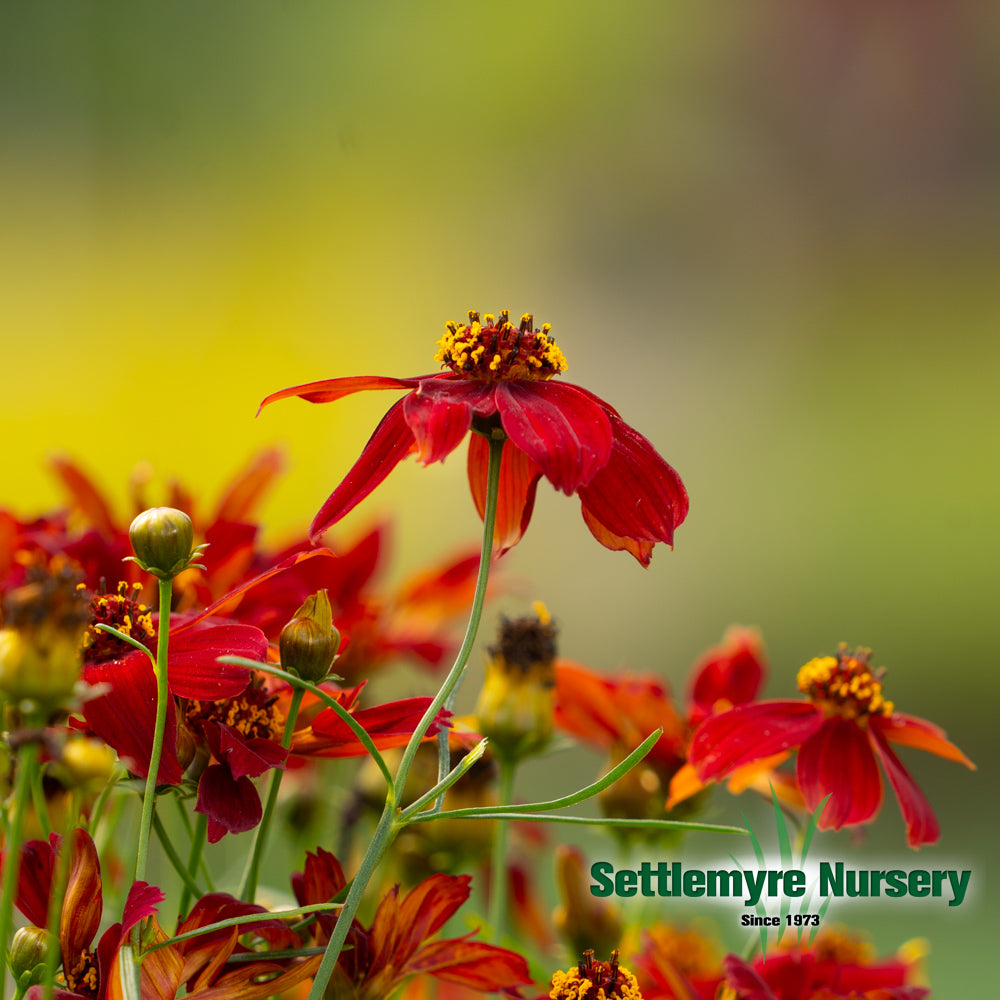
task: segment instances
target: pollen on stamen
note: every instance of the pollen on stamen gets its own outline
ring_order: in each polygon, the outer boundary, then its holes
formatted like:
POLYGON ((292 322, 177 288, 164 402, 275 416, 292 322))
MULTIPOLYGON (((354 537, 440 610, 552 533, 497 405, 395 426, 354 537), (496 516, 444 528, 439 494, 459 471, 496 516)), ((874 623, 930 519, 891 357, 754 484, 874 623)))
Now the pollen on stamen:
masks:
POLYGON ((877 714, 888 717, 893 714, 894 704, 883 697, 881 679, 884 670, 873 671, 869 664, 870 650, 859 648, 850 654, 843 643, 837 655, 813 659, 799 670, 797 681, 799 689, 828 713, 854 718, 877 714))
POLYGON ((509 310, 502 310, 496 315, 469 311, 469 324, 449 322, 445 326, 445 333, 439 341, 435 360, 465 378, 491 382, 522 379, 533 380, 548 379, 564 371, 567 366, 565 357, 552 338, 550 324, 544 324, 541 330, 533 329, 534 317, 529 312, 522 315, 518 329, 509 321, 509 310))

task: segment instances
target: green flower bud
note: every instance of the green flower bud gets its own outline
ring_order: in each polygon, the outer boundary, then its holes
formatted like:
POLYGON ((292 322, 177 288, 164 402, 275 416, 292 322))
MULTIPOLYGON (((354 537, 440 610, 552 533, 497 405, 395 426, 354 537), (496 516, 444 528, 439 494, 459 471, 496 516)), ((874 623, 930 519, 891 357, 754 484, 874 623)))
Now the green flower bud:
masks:
POLYGON ((44 968, 50 937, 45 929, 34 926, 26 926, 18 929, 13 936, 9 954, 9 965, 17 981, 27 973, 36 973, 31 976, 29 985, 35 985, 40 982, 44 975, 44 968))
POLYGON ((340 644, 340 636, 332 622, 332 611, 326 591, 322 590, 308 598, 281 632, 279 643, 280 656, 283 669, 296 674, 305 680, 318 684, 327 677, 340 644))
POLYGON ((144 511, 134 519, 129 529, 129 535, 136 561, 143 569, 162 579, 173 578, 188 566, 192 558, 193 532, 192 522, 187 514, 173 508, 161 507, 144 511))

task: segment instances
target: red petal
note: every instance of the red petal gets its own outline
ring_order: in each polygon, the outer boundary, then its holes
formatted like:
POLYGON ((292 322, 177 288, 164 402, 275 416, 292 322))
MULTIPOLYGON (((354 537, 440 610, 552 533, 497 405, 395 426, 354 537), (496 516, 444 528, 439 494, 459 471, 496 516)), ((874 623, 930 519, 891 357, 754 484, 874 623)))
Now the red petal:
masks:
POLYGON ((252 518, 264 495, 273 482, 280 474, 284 463, 282 453, 278 448, 271 448, 258 453, 251 461, 230 483, 218 503, 213 522, 244 522, 252 518))
POLYGON ((404 415, 417 443, 418 461, 425 465, 442 460, 458 446, 470 429, 473 411, 488 414, 495 411, 492 386, 470 381, 426 380, 413 392, 404 397, 404 415))
POLYGON ((556 488, 570 496, 592 480, 607 463, 612 452, 612 427, 606 411, 586 394, 573 385, 546 381, 530 382, 500 382, 495 391, 496 404, 505 431, 512 442, 532 460, 556 488))
POLYGON ((420 379, 397 379, 389 377, 371 376, 355 376, 350 377, 322 380, 292 387, 276 392, 266 397, 259 406, 257 414, 266 406, 279 400, 292 397, 298 397, 313 403, 324 403, 338 400, 359 391, 390 389, 411 389, 420 385, 420 379))
POLYGON ((52 463, 54 469, 70 492, 76 505, 84 515, 87 521, 107 538, 114 536, 119 530, 116 526, 108 504, 95 485, 80 468, 68 459, 56 458, 52 463))
POLYGON ((226 765, 212 764, 203 772, 198 787, 198 796, 195 811, 208 816, 208 841, 215 844, 228 832, 238 833, 253 829, 261 820, 262 810, 258 793, 248 777, 234 779, 226 765))
POLYGON ((799 745, 815 733, 823 723, 823 712, 809 702, 775 700, 742 705, 707 719, 695 731, 689 752, 689 762, 695 766, 701 781, 718 780, 737 768, 799 745))
POLYGON ((130 889, 124 906, 122 926, 123 941, 138 922, 158 912, 158 906, 166 897, 160 889, 143 881, 133 883, 130 889))
MULTIPOLYGON (((379 749, 405 745, 433 699, 425 697, 400 700, 354 712, 354 718, 371 737, 379 749)), ((366 750, 346 723, 332 709, 326 708, 313 720, 311 736, 300 739, 297 735, 293 742, 292 753, 317 753, 327 756, 353 756, 367 754, 366 750)), ((425 738, 433 736, 447 720, 447 714, 442 712, 429 729, 425 738)))
POLYGON ((481 942, 460 938, 429 943, 408 963, 407 972, 433 975, 440 979, 466 986, 472 989, 490 993, 532 983, 526 959, 512 951, 481 942))
POLYGON ((242 776, 257 777, 272 768, 283 767, 288 752, 278 743, 262 737, 247 738, 229 726, 219 725, 217 729, 218 734, 218 749, 212 748, 218 760, 228 766, 233 777, 238 779, 242 776))
MULTIPOLYGON (((471 877, 436 874, 427 879, 410 892, 399 907, 395 925, 399 935, 396 945, 392 950, 391 961, 397 968, 405 966, 424 942, 437 932, 469 897, 471 877)), ((381 904, 372 927, 372 935, 376 942, 380 942, 380 930, 384 930, 385 922, 380 926, 379 917, 384 916, 381 904)), ((387 915, 392 907, 386 904, 385 908, 387 915)))
MULTIPOLYGON (((494 532, 494 551, 496 556, 502 555, 520 540, 530 521, 541 471, 529 457, 508 441, 502 452, 497 511, 494 532)), ((468 475, 473 499, 480 517, 485 517, 489 444, 481 435, 474 434, 470 441, 468 456, 468 475)))
POLYGON ((755 629, 732 625, 726 632, 720 645, 708 650, 693 668, 694 678, 691 691, 692 715, 695 722, 712 712, 715 705, 721 701, 734 705, 750 702, 756 697, 765 671, 763 647, 759 632, 755 629))
MULTIPOLYGON (((84 830, 78 828, 74 833, 72 845, 71 867, 64 897, 60 923, 60 939, 63 955, 77 955, 91 946, 100 924, 102 913, 102 886, 100 864, 94 842, 84 830)), ((60 852, 66 848, 65 839, 57 846, 60 852)))
POLYGON ((398 463, 416 448, 414 437, 404 418, 403 401, 399 401, 391 407, 382 419, 363 450, 358 460, 324 504, 314 519, 310 528, 310 537, 314 542, 330 527, 344 516, 381 484, 398 463))
POLYGON ((595 539, 599 541, 603 546, 613 551, 629 551, 645 568, 650 564, 654 543, 650 541, 641 541, 617 535, 600 522, 597 518, 586 506, 582 504, 582 515, 585 522, 595 539))
POLYGON ((929 721, 900 713, 894 713, 889 719, 879 723, 880 732, 887 740, 898 744, 922 749, 949 760, 961 763, 975 771, 976 767, 959 748, 946 739, 944 731, 929 721))
POLYGON ((907 830, 907 841, 910 847, 917 849, 924 844, 935 844, 940 837, 940 829, 931 805, 886 741, 886 726, 877 722, 869 727, 870 742, 885 770, 896 795, 907 830))
POLYGON ((767 984, 750 965, 736 955, 730 954, 723 961, 723 969, 725 974, 727 986, 736 991, 739 997, 745 1000, 778 1000, 767 984))
POLYGON ((607 416, 613 433, 613 445, 607 462, 578 493, 584 506, 611 534, 640 541, 672 543, 674 529, 682 523, 688 513, 688 496, 679 475, 668 465, 647 440, 612 412, 607 416))
MULTIPOLYGON (((41 840, 32 840, 22 844, 16 900, 16 906, 32 925, 47 927, 48 906, 54 872, 55 858, 53 850, 48 842, 41 840)), ((3 859, 6 865, 8 859, 5 851, 3 859)))
POLYGON ((818 824, 821 829, 837 829, 866 822, 877 814, 882 801, 882 784, 877 762, 865 733, 855 720, 834 716, 825 720, 819 730, 800 746, 797 761, 796 778, 808 810, 813 811, 827 794, 831 795, 818 824))
MULTIPOLYGON (((83 703, 82 712, 89 728, 99 737, 115 749, 129 769, 143 779, 148 775, 156 711, 156 681, 148 660, 144 654, 136 652, 119 661, 84 666, 84 679, 91 685, 106 683, 112 688, 109 692, 87 700, 83 703)), ((157 784, 179 784, 184 774, 176 755, 176 714, 174 702, 169 698, 163 748, 157 780, 157 784)))
POLYGON ((266 637, 258 628, 246 625, 220 625, 180 631, 171 636, 168 651, 168 681, 171 692, 178 697, 213 701, 235 696, 245 689, 250 679, 250 671, 245 667, 218 663, 217 658, 228 654, 256 660, 265 660, 268 645, 266 637))

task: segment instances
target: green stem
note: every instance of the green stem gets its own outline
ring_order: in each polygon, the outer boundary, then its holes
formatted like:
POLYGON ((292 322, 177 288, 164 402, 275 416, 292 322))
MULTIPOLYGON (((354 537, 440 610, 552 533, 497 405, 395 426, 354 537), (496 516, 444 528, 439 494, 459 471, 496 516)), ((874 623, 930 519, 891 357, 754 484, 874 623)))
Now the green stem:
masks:
POLYGON ((46 954, 44 975, 43 979, 45 1000, 51 1000, 54 991, 56 970, 60 957, 60 930, 63 902, 66 892, 72 861, 73 848, 81 803, 81 794, 75 789, 71 796, 65 831, 60 846, 54 882, 51 887, 47 916, 47 930, 49 937, 49 944, 46 954))
POLYGON ((355 876, 320 966, 313 981, 308 1000, 322 1000, 354 918, 369 881, 385 851, 400 828, 395 821, 397 792, 402 797, 410 769, 424 737, 443 706, 461 682, 477 635, 484 603, 492 557, 493 540, 497 509, 501 460, 505 434, 497 428, 489 440, 489 459, 482 545, 479 568, 469 621, 462 644, 446 680, 421 719, 405 749, 393 783, 388 787, 385 806, 372 840, 355 876))
POLYGON ((5 848, 6 861, 0 903, 0 997, 5 996, 7 960, 13 917, 13 909, 19 874, 25 815, 30 799, 32 774, 37 764, 40 748, 38 742, 30 741, 19 750, 17 760, 17 775, 15 784, 13 813, 7 833, 5 848))
MULTIPOLYGON (((509 819, 496 819, 494 827, 491 860, 491 879, 489 903, 489 922, 493 941, 499 941, 503 934, 506 915, 507 890, 506 871, 507 837, 509 819)), ((499 808, 508 807, 512 801, 513 788, 516 766, 515 762, 500 756, 498 760, 499 770, 499 808)))
POLYGON ((44 839, 47 841, 52 831, 52 827, 42 781, 42 768, 37 768, 31 782, 31 792, 33 804, 41 827, 44 839))
MULTIPOLYGON (((196 877, 202 858, 207 836, 207 816, 203 814, 198 814, 190 846, 187 868, 187 873, 191 882, 196 882, 196 877)), ((179 913, 182 918, 186 914, 192 897, 198 893, 192 893, 186 880, 179 906, 179 913)))
POLYGON ((168 682, 168 644, 170 613, 172 597, 172 580, 160 578, 159 583, 159 615, 156 663, 154 669, 157 685, 157 700, 153 741, 141 815, 134 881, 144 881, 147 863, 153 812, 155 806, 156 786, 164 739, 169 695, 168 682))
POLYGON ((153 820, 153 828, 167 858, 184 885, 186 890, 200 897, 201 889, 195 879, 186 869, 183 862, 173 845, 168 832, 158 814, 154 813, 153 820))
MULTIPOLYGON (((283 773, 283 769, 275 768, 272 772, 267 800, 263 811, 262 818, 256 829, 252 853, 249 859, 240 896, 243 900, 250 903, 254 903, 258 883, 260 866, 267 840, 271 821, 277 800, 283 773)), ((293 689, 285 724, 281 746, 287 751, 290 746, 298 714, 305 691, 300 686, 293 689)))

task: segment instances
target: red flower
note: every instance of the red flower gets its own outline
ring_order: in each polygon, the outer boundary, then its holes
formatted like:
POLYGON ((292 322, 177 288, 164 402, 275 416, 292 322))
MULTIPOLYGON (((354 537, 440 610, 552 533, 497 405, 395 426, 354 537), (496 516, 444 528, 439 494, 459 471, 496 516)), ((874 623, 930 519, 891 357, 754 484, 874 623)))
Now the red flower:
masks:
POLYGON ((881 763, 896 794, 907 829, 907 841, 912 848, 936 842, 940 831, 930 804, 889 745, 893 743, 917 747, 975 768, 965 755, 946 739, 942 729, 925 720, 895 712, 893 704, 882 697, 881 672, 870 669, 868 649, 850 654, 842 644, 837 656, 813 659, 798 672, 798 687, 808 698, 804 701, 778 700, 745 704, 706 719, 694 734, 688 758, 702 781, 719 780, 742 766, 794 748, 798 750, 796 777, 807 808, 813 811, 827 794, 831 796, 820 819, 820 827, 838 829, 868 822, 877 815, 882 799, 881 763))
POLYGON ((751 965, 735 955, 729 955, 722 961, 726 984, 743 1000, 835 1000, 840 997, 855 1000, 918 1000, 929 995, 929 989, 911 984, 919 966, 915 955, 906 955, 907 945, 897 957, 880 960, 866 941, 837 930, 823 930, 810 947, 794 944, 768 955, 766 961, 758 957, 751 965))
MULTIPOLYGON (((65 990, 57 990, 54 995, 61 1000, 102 1000, 122 997, 117 967, 119 949, 128 939, 132 928, 140 921, 154 914, 164 897, 160 890, 144 882, 137 882, 130 888, 124 908, 123 920, 107 929, 93 949, 94 938, 100 926, 103 908, 101 871, 96 848, 90 836, 81 828, 73 833, 71 867, 64 897, 59 930, 59 944, 65 990)), ((16 905, 32 925, 45 927, 54 878, 65 840, 54 833, 47 841, 29 841, 22 846, 16 905)), ((169 957, 156 952, 142 963, 142 995, 161 995, 158 988, 172 966, 169 957)), ((27 995, 34 1000, 42 1000, 43 987, 34 987, 27 995)))
POLYGON ((515 329, 505 310, 497 317, 470 312, 469 325, 448 323, 436 358, 452 371, 406 379, 376 376, 329 379, 281 390, 265 398, 260 407, 294 395, 314 403, 332 402, 360 390, 410 390, 383 418, 354 466, 316 515, 310 531, 314 540, 367 497, 405 456, 415 452, 422 465, 444 460, 473 429, 468 456, 468 473, 474 501, 482 517, 485 507, 488 437, 493 429, 502 429, 509 440, 504 447, 494 544, 501 553, 517 543, 530 521, 538 480, 543 474, 558 491, 581 496, 583 518, 594 536, 608 549, 629 551, 644 565, 648 565, 655 542, 672 544, 673 532, 687 514, 688 498, 680 478, 643 436, 626 424, 612 407, 582 387, 549 380, 566 368, 565 358, 550 336, 548 324, 534 331, 532 315, 526 314, 515 329))
MULTIPOLYGON (((383 1000, 409 976, 428 975, 481 992, 498 992, 531 983, 526 961, 514 952, 471 939, 473 934, 454 939, 430 940, 469 897, 471 877, 436 874, 425 880, 401 900, 398 885, 384 895, 369 929, 354 921, 331 982, 332 996, 350 996, 358 1000, 383 1000)), ((346 884, 342 869, 333 855, 321 849, 307 855, 305 872, 293 874, 293 888, 300 905, 325 902, 337 895, 346 884)), ((337 917, 321 915, 317 921, 317 943, 326 943, 337 917)))
POLYGON ((645 1000, 714 1000, 723 977, 719 952, 716 943, 699 929, 655 923, 642 931, 642 951, 632 959, 645 1000))

